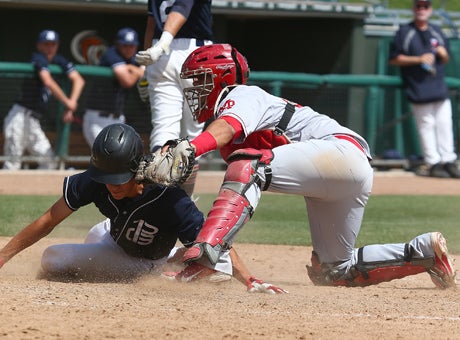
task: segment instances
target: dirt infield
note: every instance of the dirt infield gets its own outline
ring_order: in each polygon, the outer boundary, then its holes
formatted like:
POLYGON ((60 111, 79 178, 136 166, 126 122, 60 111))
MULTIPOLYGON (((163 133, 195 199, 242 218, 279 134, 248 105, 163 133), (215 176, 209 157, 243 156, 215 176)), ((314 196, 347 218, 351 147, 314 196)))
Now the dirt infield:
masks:
MULTIPOLYGON (((236 248, 254 273, 290 291, 288 295, 274 296, 247 293, 242 285, 235 280, 217 285, 203 283, 186 285, 168 282, 154 277, 146 277, 134 283, 63 283, 36 279, 41 253, 47 245, 65 242, 79 242, 79 240, 45 238, 10 261, 0 271, 0 338, 11 339, 248 339, 338 339, 375 338, 396 339, 460 339, 460 290, 441 291, 435 288, 427 273, 367 288, 346 288, 314 287, 307 277, 305 269, 311 249, 307 247, 236 244, 236 248)), ((373 194, 459 194, 460 181, 423 178, 404 173, 384 173, 376 176, 373 194)), ((61 172, 42 175, 38 172, 30 171, 20 175, 0 173, 0 194, 60 194, 63 177, 69 173, 61 172)), ((196 192, 216 192, 222 178, 222 173, 200 173, 196 192)), ((0 247, 7 242, 8 238, 0 238, 0 247)), ((455 255, 457 263, 460 257, 455 255)))

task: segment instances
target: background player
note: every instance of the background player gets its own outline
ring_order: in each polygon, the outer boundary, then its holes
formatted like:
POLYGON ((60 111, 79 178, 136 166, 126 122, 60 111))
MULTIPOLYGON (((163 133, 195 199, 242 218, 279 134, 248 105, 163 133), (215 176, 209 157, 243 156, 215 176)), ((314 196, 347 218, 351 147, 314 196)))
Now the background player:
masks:
MULTIPOLYGON (((202 123, 215 115, 216 119, 192 142, 197 156, 219 148, 228 166, 221 189, 193 246, 186 251, 183 258, 188 264, 207 256, 213 263, 217 261, 220 253, 231 245, 236 234, 251 217, 257 207, 262 191, 300 195, 304 197, 307 209, 313 249, 312 266, 308 267, 308 274, 313 283, 323 285, 365 286, 427 271, 436 285, 442 288, 455 287, 455 270, 448 254, 445 239, 439 232, 427 233, 416 237, 408 243, 377 245, 355 248, 355 242, 360 230, 364 212, 373 185, 373 170, 369 163, 370 151, 367 142, 358 134, 325 115, 316 112, 309 107, 296 104, 270 94, 259 87, 244 85, 249 75, 249 68, 246 59, 232 46, 225 44, 217 44, 199 48, 188 57, 182 68, 181 77, 193 80, 193 86, 185 90, 185 95, 195 118, 202 123)), ((141 179, 144 171, 140 172, 136 178, 141 179)))
POLYGON ((32 53, 31 62, 34 67, 34 76, 24 80, 21 90, 21 94, 7 115, 4 120, 4 155, 9 157, 2 168, 10 170, 17 170, 21 168, 21 158, 26 150, 32 155, 44 157, 38 163, 38 169, 55 169, 58 165, 54 160, 54 151, 40 124, 40 119, 47 113, 49 100, 52 95, 65 106, 62 118, 63 122, 69 123, 74 120, 74 113, 77 109, 80 96, 84 87, 85 81, 75 68, 74 64, 61 55, 57 53, 59 46, 59 36, 57 32, 52 30, 43 30, 38 34, 36 45, 36 52, 32 53), (48 67, 51 63, 58 65, 71 82, 71 89, 69 97, 53 77, 48 67))
POLYGON ((109 86, 107 78, 102 78, 94 83, 89 95, 87 106, 83 119, 83 134, 90 148, 100 131, 106 126, 116 123, 125 123, 126 119, 124 112, 129 89, 135 86, 139 80, 144 74, 145 66, 140 66, 134 59, 139 43, 137 32, 131 28, 122 28, 117 33, 115 40, 115 44, 107 49, 101 57, 99 64, 101 66, 111 67, 115 78, 109 86))
MULTIPOLYGON (((145 35, 144 46, 145 50, 137 53, 136 60, 139 64, 149 65, 146 70, 146 75, 149 85, 150 102, 152 118, 152 129, 150 137, 150 148, 152 152, 162 146, 165 141, 182 137, 194 138, 203 130, 203 124, 194 121, 186 104, 183 95, 183 89, 192 85, 189 79, 181 79, 179 75, 183 63, 189 54, 197 47, 213 43, 212 24, 211 1, 192 1, 178 0, 174 1, 148 0, 148 14, 145 35)), ((190 196, 193 191, 198 163, 194 173, 187 182, 181 185, 190 196)))
MULTIPOLYGON (((194 240, 203 223, 204 217, 190 198, 182 189, 165 187, 156 185, 145 186, 133 179, 138 164, 143 155, 143 146, 141 138, 132 127, 124 124, 113 124, 104 128, 96 139, 92 149, 91 166, 87 171, 64 178, 63 196, 45 213, 14 236, 0 252, 0 267, 15 255, 47 235, 61 222, 81 207, 93 202, 107 219, 93 227, 88 234, 83 244, 65 244, 51 246, 45 250, 42 259, 42 266, 45 277, 59 277, 92 280, 114 280, 133 279, 148 273, 159 273, 166 261, 171 260, 177 251, 175 245, 178 238, 186 246, 190 246, 194 240)), ((235 250, 223 254, 216 265, 212 265, 206 260, 182 271, 175 277, 183 281, 188 281, 205 278, 215 282, 229 279, 232 272, 232 261, 235 271, 235 276, 247 285, 249 292, 282 293, 286 291, 253 277, 239 258, 235 250)))
POLYGON ((451 102, 449 98, 448 87, 445 81, 445 65, 450 61, 450 53, 449 42, 439 26, 428 23, 433 10, 430 0, 413 0, 413 8, 414 20, 407 24, 401 26, 395 35, 390 49, 389 62, 394 65, 400 66, 402 78, 415 120, 426 166, 428 167, 428 176, 446 178, 460 178, 460 171, 456 165, 457 156, 455 152, 451 102))

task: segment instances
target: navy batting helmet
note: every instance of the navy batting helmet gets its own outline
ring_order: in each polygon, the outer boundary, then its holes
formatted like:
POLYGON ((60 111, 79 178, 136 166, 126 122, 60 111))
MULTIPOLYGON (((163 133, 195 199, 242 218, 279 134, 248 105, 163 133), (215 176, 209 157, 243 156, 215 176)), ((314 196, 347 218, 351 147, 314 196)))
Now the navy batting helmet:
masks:
POLYGON ((141 158, 144 152, 142 139, 136 131, 129 125, 117 123, 105 127, 97 136, 93 145, 89 171, 92 179, 97 182, 107 184, 119 185, 128 182, 135 174, 141 158))

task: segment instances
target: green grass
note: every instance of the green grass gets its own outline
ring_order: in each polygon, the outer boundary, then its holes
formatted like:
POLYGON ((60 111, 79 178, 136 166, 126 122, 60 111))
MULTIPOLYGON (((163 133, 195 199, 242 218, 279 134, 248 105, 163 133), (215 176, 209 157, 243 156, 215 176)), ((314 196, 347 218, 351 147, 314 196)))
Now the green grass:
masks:
MULTIPOLYGON (((460 196, 372 196, 366 210, 361 231, 358 237, 357 246, 361 246, 366 244, 407 242, 415 236, 426 232, 438 230, 445 235, 449 243, 449 248, 452 253, 460 253, 460 230, 458 223, 460 200, 460 196)), ((236 238, 236 242, 246 243, 301 245, 310 245, 311 241, 306 216, 305 204, 303 198, 298 196, 265 194, 260 201, 259 206, 251 221, 242 229, 236 238)), ((0 196, 0 235, 12 236, 47 209, 57 200, 58 196, 0 196)), ((51 237, 74 237, 83 238, 91 226, 104 219, 94 206, 90 205, 81 209, 73 214, 52 232, 51 237)), ((198 207, 205 212, 209 210, 215 197, 214 194, 201 195, 197 203, 198 207)))

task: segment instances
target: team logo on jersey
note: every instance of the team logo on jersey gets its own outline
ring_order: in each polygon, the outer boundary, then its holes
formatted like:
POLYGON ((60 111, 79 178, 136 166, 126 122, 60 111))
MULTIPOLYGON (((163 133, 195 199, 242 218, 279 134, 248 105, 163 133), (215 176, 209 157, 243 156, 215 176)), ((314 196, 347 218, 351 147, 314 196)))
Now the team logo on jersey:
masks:
POLYGON ((145 222, 144 220, 134 221, 136 223, 137 223, 136 227, 128 228, 126 232, 126 239, 132 242, 143 246, 148 245, 152 243, 155 236, 158 232, 158 228, 145 222))
POLYGON ((218 113, 219 116, 223 111, 231 109, 235 104, 235 101, 231 99, 227 99, 220 107, 218 113))
POLYGON ((71 52, 76 61, 82 64, 97 65, 99 64, 99 60, 102 55, 107 49, 108 45, 104 39, 99 36, 96 31, 92 30, 85 30, 76 34, 73 38, 71 42, 71 52))

